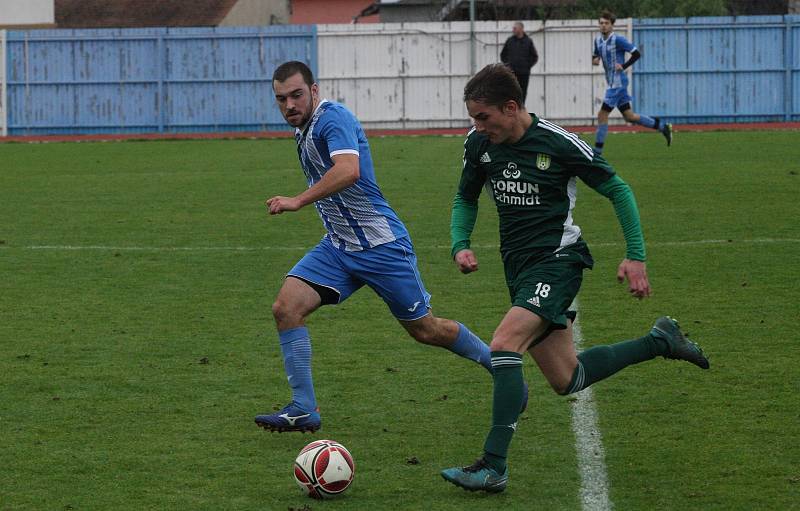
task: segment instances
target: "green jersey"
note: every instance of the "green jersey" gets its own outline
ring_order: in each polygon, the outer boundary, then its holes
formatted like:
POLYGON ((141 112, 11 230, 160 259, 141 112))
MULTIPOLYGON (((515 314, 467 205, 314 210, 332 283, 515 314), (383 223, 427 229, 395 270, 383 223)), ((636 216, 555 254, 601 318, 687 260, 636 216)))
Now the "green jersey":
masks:
MULTIPOLYGON (((461 207, 476 208, 479 195, 485 186, 494 201, 499 215, 500 247, 503 259, 520 257, 529 260, 578 242, 582 231, 573 221, 572 212, 576 202, 577 178, 614 201, 628 244, 628 258, 644 260, 644 248, 635 202, 628 186, 616 176, 612 167, 600 156, 595 156, 591 147, 574 134, 551 122, 532 115, 532 124, 516 143, 492 144, 487 137, 473 129, 466 140, 462 174, 454 208, 454 227, 458 227, 456 220, 456 210, 461 207)), ((475 223, 472 219, 472 225, 461 224, 461 232, 453 231, 453 253, 469 246, 469 236, 475 223)))

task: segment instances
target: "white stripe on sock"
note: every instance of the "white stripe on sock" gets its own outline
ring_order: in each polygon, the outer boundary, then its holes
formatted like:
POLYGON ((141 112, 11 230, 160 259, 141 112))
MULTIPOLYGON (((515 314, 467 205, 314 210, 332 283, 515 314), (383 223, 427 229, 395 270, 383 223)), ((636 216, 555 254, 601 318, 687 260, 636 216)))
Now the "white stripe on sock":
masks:
POLYGON ((582 364, 579 359, 578 364, 576 369, 577 373, 575 380, 575 382, 569 390, 568 392, 569 394, 577 392, 583 389, 585 378, 585 372, 584 368, 582 364))

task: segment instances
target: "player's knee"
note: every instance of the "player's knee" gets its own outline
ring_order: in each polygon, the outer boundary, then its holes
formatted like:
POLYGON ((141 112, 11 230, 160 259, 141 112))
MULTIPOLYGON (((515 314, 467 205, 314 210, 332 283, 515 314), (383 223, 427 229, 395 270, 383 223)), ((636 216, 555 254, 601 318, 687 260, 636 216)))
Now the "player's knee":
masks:
POLYGON ((495 336, 490 343, 490 351, 511 351, 518 352, 520 347, 511 342, 511 340, 506 338, 495 336))
POLYGON ((630 109, 626 109, 622 111, 623 118, 628 122, 633 123, 637 122, 639 120, 639 116, 634 112, 630 109))
POLYGON ((556 394, 563 396, 569 394, 570 382, 569 380, 561 380, 557 381, 549 381, 551 387, 556 394))
POLYGON ((457 324, 449 320, 438 318, 429 313, 422 318, 412 321, 401 321, 401 323, 412 338, 423 344, 447 347, 453 344, 455 335, 457 335, 457 324))
POLYGON ((571 393, 570 390, 572 389, 574 372, 570 373, 566 371, 555 371, 545 376, 552 389, 555 393, 563 396, 571 393))
POLYGON ((272 305, 272 311, 273 317, 277 320, 285 315, 285 304, 279 300, 276 300, 272 305))
POLYGON ((302 320, 302 315, 291 307, 290 307, 288 303, 278 298, 272 305, 272 313, 276 323, 279 328, 292 324, 298 320, 302 320))

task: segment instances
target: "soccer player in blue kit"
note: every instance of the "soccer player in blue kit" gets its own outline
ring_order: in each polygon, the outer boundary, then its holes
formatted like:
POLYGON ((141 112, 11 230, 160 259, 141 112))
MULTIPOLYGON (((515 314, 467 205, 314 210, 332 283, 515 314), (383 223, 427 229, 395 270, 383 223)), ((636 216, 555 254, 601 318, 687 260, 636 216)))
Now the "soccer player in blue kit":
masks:
POLYGON ((294 129, 300 163, 308 183, 308 189, 293 197, 275 196, 266 200, 270 216, 295 211, 313 203, 327 231, 319 244, 308 252, 288 273, 272 307, 277 328, 287 377, 292 391, 292 401, 279 412, 255 416, 257 425, 271 431, 316 431, 322 425, 312 382, 310 337, 304 319, 321 306, 341 303, 365 284, 371 287, 386 303, 394 316, 412 337, 421 343, 443 347, 465 358, 475 361, 491 372, 491 359, 488 346, 461 323, 433 316, 430 309, 430 295, 425 288, 418 271, 415 254, 408 231, 384 197, 378 187, 367 138, 357 118, 343 104, 319 98, 319 89, 308 66, 301 62, 291 61, 280 65, 273 74, 273 91, 282 116, 294 129))
POLYGON ((608 87, 602 104, 598 114, 598 123, 594 150, 595 154, 601 154, 603 149, 608 130, 608 116, 617 107, 626 121, 660 131, 666 139, 667 145, 671 145, 672 139, 672 125, 668 123, 662 123, 658 117, 652 117, 634 112, 631 105, 632 99, 628 92, 628 77, 625 70, 640 58, 641 54, 637 48, 623 36, 613 33, 613 27, 616 20, 615 15, 608 11, 603 11, 599 18, 599 26, 601 34, 596 37, 593 44, 593 65, 598 65, 602 62, 608 87), (625 62, 625 53, 632 55, 625 62))

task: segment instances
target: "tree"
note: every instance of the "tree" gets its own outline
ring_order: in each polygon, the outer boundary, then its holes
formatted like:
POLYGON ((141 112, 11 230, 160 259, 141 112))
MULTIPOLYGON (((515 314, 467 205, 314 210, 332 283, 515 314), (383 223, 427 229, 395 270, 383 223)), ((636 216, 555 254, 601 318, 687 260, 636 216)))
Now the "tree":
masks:
POLYGON ((728 2, 729 10, 732 15, 752 15, 775 14, 786 14, 789 9, 789 2, 785 0, 730 0, 728 2))
MULTIPOLYGON (((601 11, 608 9, 619 18, 653 18, 746 15, 785 14, 792 9, 800 13, 800 0, 559 0, 499 0, 494 2, 482 2, 478 15, 479 19, 491 20, 496 19, 508 20, 515 19, 596 19, 601 11)), ((467 19, 467 10, 454 19, 467 19)))

